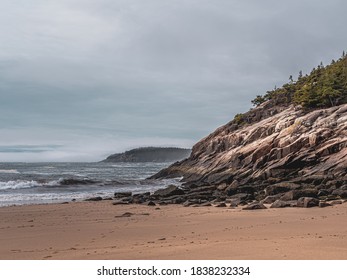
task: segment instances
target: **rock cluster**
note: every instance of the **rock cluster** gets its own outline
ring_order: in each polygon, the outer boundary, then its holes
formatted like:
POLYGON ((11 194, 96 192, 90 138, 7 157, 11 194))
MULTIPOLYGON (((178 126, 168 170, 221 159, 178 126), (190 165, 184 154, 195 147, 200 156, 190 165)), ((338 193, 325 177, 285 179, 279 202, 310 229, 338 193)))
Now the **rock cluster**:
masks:
MULTIPOLYGON (((318 192, 314 196, 309 191, 310 196, 301 196, 296 199, 287 200, 292 196, 292 190, 280 194, 270 195, 261 201, 257 201, 252 193, 239 193, 228 195, 212 186, 198 187, 189 188, 187 187, 181 188, 174 185, 170 185, 165 188, 157 191, 151 194, 150 192, 135 194, 128 192, 116 192, 111 200, 114 205, 141 204, 151 206, 174 204, 180 204, 186 207, 205 207, 209 206, 222 207, 235 207, 242 206, 244 210, 252 210, 272 208, 297 207, 303 207, 307 208, 314 207, 325 207, 346 202, 339 195, 319 196, 318 192)), ((95 201, 108 200, 111 198, 92 197, 85 201, 95 201)), ((298 193, 306 194, 304 191, 298 193)))

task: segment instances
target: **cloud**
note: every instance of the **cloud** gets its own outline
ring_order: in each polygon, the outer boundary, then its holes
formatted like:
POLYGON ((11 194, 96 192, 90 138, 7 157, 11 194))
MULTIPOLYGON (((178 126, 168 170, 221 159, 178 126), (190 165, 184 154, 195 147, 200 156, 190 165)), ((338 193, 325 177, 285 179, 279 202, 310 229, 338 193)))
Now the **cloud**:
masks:
POLYGON ((347 44, 347 39, 343 35, 347 20, 344 14, 347 3, 340 0, 321 2, 310 0, 279 1, 181 0, 164 1, 154 0, 102 0, 98 1, 84 0, 33 0, 19 3, 15 1, 3 1, 0 13, 0 38, 2 45, 0 52, 0 130, 7 133, 0 141, 0 145, 59 145, 65 145, 63 154, 47 154, 46 160, 71 160, 70 152, 74 160, 92 158, 86 151, 94 150, 93 155, 95 160, 108 151, 98 149, 97 145, 107 147, 111 153, 136 144, 141 145, 141 138, 149 145, 169 143, 173 145, 191 145, 219 126, 232 119, 235 114, 249 109, 251 98, 288 81, 289 74, 294 76, 301 70, 308 72, 322 60, 326 65, 332 58, 338 58, 347 44), (72 152, 80 138, 83 148, 78 152, 72 152), (115 146, 106 145, 111 141, 115 146))

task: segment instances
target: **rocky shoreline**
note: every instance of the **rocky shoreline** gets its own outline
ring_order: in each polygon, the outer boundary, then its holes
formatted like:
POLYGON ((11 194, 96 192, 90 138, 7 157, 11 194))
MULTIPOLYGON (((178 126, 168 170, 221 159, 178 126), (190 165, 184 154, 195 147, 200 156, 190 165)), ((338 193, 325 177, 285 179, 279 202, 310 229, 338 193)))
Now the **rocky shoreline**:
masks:
POLYGON ((112 205, 118 205, 139 204, 151 206, 160 206, 172 204, 178 204, 187 207, 229 207, 234 208, 240 206, 245 210, 253 210, 271 208, 300 207, 308 208, 315 207, 326 207, 347 202, 347 186, 345 185, 340 187, 332 186, 323 189, 306 187, 306 188, 294 183, 288 182, 283 182, 266 187, 259 195, 255 187, 250 186, 237 188, 208 186, 191 186, 189 187, 185 186, 179 187, 174 185, 170 185, 163 189, 158 190, 153 193, 148 192, 137 194, 133 194, 130 192, 115 192, 113 197, 93 197, 85 200, 90 201, 112 200, 112 205))
POLYGON ((243 209, 256 209, 292 207, 325 207, 345 202, 347 198, 347 104, 307 111, 303 108, 291 105, 284 107, 266 102, 246 113, 248 122, 240 125, 238 120, 234 120, 218 129, 194 145, 192 152, 187 159, 175 163, 149 178, 154 179, 173 178, 182 177, 183 186, 169 186, 165 189, 150 193, 139 194, 123 193, 116 193, 113 204, 140 203, 146 203, 150 205, 165 204, 181 204, 185 206, 207 206, 230 207, 243 206, 243 209))

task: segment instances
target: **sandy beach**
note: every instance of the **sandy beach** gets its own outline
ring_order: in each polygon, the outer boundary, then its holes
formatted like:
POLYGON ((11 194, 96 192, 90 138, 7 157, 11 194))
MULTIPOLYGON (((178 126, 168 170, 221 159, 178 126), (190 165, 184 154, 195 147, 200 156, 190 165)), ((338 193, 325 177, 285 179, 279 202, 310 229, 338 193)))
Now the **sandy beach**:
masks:
POLYGON ((249 211, 227 208, 205 207, 185 207, 177 205, 153 207, 141 205, 112 205, 110 201, 100 202, 78 202, 66 204, 15 206, 0 208, 0 259, 14 260, 19 259, 343 259, 347 259, 347 203, 327 208, 312 208, 308 209, 298 208, 272 209, 249 211))

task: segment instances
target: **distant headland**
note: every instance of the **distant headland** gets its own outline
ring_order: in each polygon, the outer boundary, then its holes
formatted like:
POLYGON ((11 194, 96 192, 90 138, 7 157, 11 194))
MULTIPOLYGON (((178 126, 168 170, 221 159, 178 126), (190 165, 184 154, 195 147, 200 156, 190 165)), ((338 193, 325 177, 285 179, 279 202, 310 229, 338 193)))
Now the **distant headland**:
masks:
POLYGON ((190 156, 191 150, 189 149, 180 148, 174 147, 142 147, 134 149, 121 153, 113 154, 109 156, 101 162, 172 162, 181 160, 186 158, 190 156))

